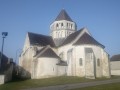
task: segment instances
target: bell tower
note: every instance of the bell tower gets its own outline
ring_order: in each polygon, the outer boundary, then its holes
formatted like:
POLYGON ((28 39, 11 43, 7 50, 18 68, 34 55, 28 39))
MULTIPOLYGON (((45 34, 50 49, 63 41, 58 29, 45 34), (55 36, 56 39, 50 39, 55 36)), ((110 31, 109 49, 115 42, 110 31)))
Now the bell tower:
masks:
POLYGON ((67 37, 72 33, 74 33, 77 29, 76 23, 72 21, 72 20, 64 9, 63 8, 55 20, 50 26, 50 31, 51 29, 50 34, 51 35, 57 47, 58 46, 67 38, 65 37, 67 37))

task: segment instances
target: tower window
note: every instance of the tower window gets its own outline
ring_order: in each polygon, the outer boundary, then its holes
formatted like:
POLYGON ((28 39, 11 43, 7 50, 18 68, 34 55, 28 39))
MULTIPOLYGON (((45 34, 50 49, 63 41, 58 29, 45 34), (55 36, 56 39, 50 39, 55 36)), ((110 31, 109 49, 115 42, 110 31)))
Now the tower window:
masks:
POLYGON ((68 28, 68 24, 67 22, 67 26, 68 28))
POLYGON ((63 27, 63 23, 61 23, 61 27, 63 27))
POLYGON ((59 26, 57 22, 56 26, 58 30, 58 28, 59 26))

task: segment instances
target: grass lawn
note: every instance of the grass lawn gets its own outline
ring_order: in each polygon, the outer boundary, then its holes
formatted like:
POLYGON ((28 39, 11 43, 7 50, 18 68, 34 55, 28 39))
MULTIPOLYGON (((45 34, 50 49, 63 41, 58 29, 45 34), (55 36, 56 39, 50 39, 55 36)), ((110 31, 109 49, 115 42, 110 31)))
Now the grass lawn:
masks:
POLYGON ((71 89, 74 90, 120 90, 120 83, 114 83, 112 84, 108 84, 95 86, 83 88, 77 89, 71 89))
MULTIPOLYGON (((107 78, 93 79, 88 79, 77 77, 71 77, 66 76, 62 77, 58 77, 43 79, 38 79, 34 80, 36 79, 32 80, 33 79, 27 80, 15 81, 9 82, 3 85, 0 85, 0 90, 18 90, 28 88, 41 87, 45 86, 58 85, 67 84, 76 83, 85 82, 94 81, 98 80, 96 81, 101 80, 106 80, 107 78)), ((120 77, 113 77, 116 78, 120 78, 120 77)), ((87 90, 86 88, 85 90, 87 90)))

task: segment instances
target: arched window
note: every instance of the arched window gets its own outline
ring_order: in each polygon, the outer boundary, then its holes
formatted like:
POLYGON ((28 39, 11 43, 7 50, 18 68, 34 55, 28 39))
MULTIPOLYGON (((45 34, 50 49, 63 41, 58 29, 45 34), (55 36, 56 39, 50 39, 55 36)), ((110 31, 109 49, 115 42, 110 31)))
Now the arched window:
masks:
POLYGON ((67 29, 68 27, 68 22, 67 24, 67 29))
POLYGON ((59 27, 58 22, 56 25, 57 30, 59 27))
POLYGON ((63 28, 63 23, 61 23, 61 27, 63 28))

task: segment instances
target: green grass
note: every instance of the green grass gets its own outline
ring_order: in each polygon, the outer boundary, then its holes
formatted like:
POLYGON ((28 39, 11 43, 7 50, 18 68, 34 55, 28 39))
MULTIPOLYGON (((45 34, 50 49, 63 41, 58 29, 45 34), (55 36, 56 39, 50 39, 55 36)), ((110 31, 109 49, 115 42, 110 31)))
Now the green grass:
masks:
MULTIPOLYGON (((0 90, 18 90, 28 88, 42 87, 46 86, 57 85, 68 84, 75 83, 86 82, 95 81, 102 80, 106 80, 107 78, 92 79, 88 79, 77 77, 71 77, 66 76, 62 77, 58 77, 43 79, 38 79, 34 80, 36 79, 32 80, 32 79, 27 80, 15 81, 9 82, 3 85, 0 85, 0 90)), ((116 78, 120 78, 118 77, 113 77, 116 78)))
POLYGON ((114 83, 112 84, 108 84, 95 86, 82 88, 78 89, 71 89, 74 90, 120 90, 120 83, 114 83))

